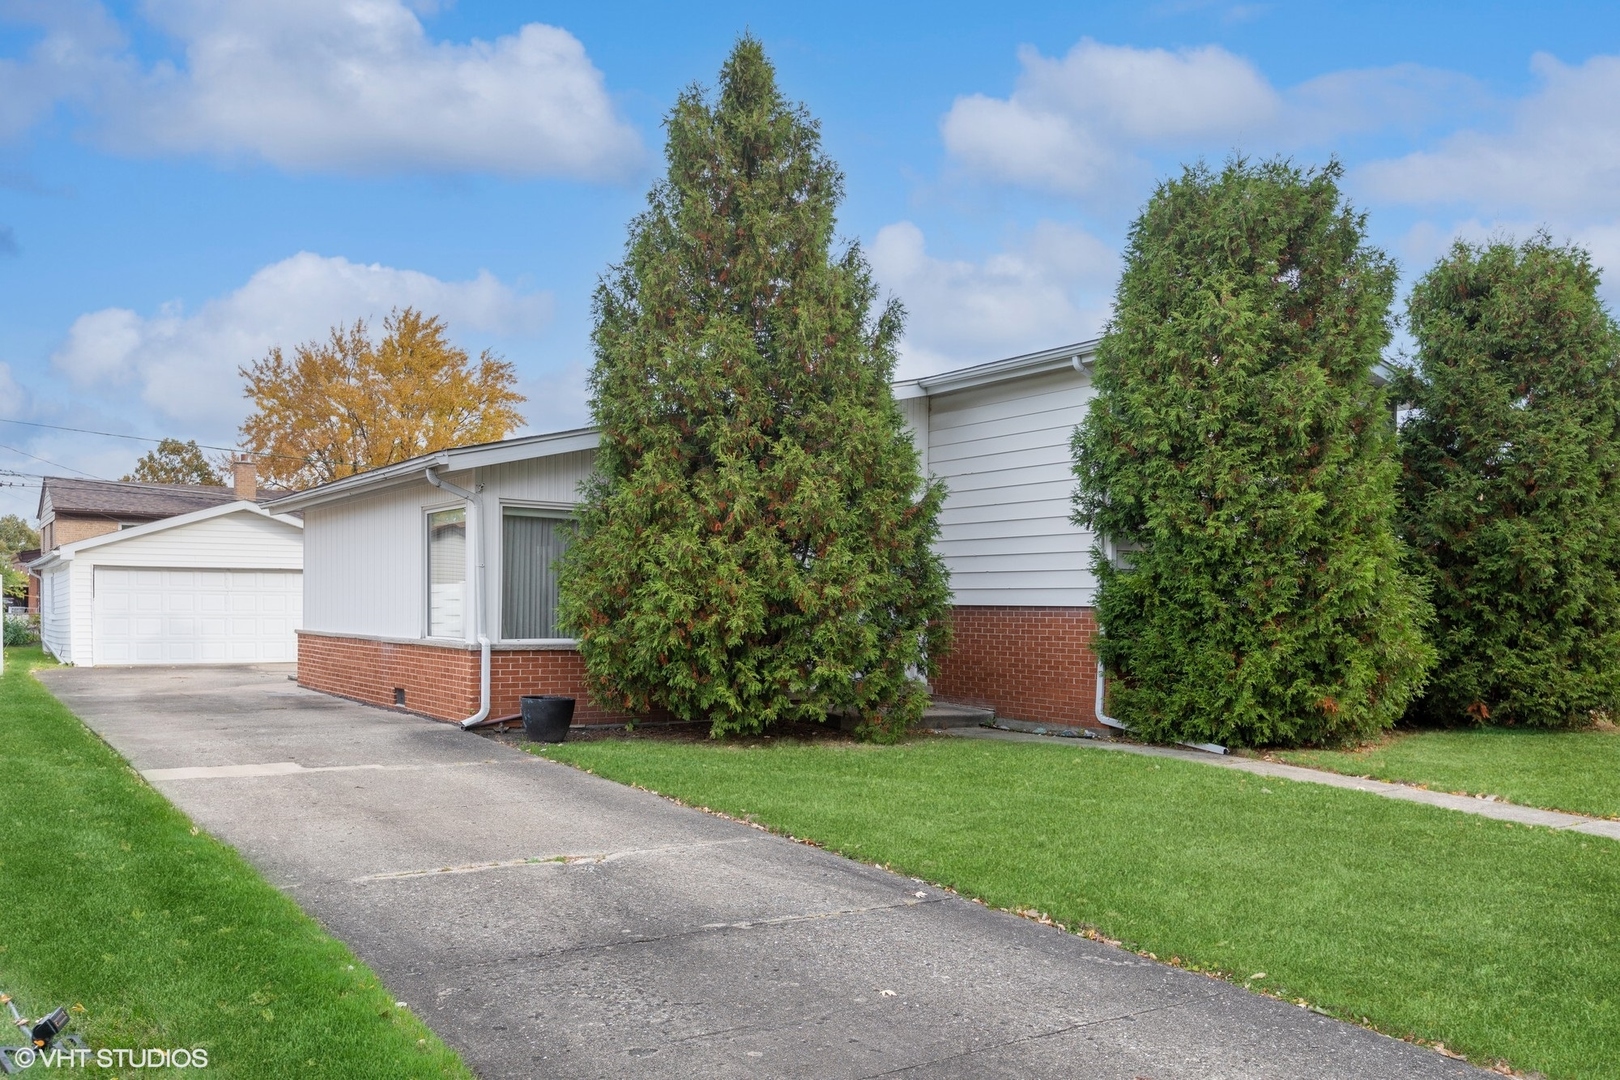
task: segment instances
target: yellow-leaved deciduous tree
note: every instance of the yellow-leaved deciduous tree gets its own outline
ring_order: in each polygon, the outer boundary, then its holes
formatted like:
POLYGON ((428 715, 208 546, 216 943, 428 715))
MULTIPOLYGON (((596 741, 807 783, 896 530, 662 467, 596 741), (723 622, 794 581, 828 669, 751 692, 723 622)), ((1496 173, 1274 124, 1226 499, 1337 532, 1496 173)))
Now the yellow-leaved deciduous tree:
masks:
POLYGON ((526 399, 515 390, 514 366, 486 350, 475 361, 448 340, 443 320, 406 307, 384 319, 385 337, 373 344, 363 319, 348 327, 333 327, 327 340, 298 345, 289 360, 278 346, 241 372, 256 410, 241 426, 244 448, 258 457, 262 479, 272 484, 298 488, 309 487, 441 449, 501 439, 525 421, 515 406, 526 399))

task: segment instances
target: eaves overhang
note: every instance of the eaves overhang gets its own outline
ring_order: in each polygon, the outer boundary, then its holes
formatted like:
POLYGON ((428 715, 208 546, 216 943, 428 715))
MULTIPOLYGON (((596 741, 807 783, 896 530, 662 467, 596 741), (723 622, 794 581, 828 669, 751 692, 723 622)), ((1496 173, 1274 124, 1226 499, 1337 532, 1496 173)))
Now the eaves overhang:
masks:
POLYGON ((1100 338, 1076 343, 894 383, 893 390, 897 399, 925 397, 988 385, 1069 368, 1080 372, 1091 367, 1100 338))
POLYGON ((580 428, 438 451, 351 476, 269 502, 265 507, 277 513, 295 512, 364 494, 422 481, 424 471, 429 469, 448 474, 513 462, 595 449, 600 438, 596 428, 580 428))

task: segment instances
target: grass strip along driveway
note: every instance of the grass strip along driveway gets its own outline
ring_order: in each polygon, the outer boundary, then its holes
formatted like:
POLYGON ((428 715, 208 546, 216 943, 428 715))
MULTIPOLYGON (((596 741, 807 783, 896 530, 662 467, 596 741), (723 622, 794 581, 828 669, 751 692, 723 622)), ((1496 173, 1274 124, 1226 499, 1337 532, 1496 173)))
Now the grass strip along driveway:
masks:
POLYGON ((7 649, 6 673, 0 679, 0 984, 33 1016, 64 1003, 73 1006, 75 1026, 93 1048, 206 1048, 209 1073, 237 1077, 470 1077, 459 1058, 381 987, 376 977, 229 848, 200 832, 30 676, 29 669, 44 662, 38 650, 7 649))
POLYGON ((1189 763, 1068 747, 923 737, 894 747, 820 743, 696 744, 641 739, 567 743, 541 753, 697 805, 748 819, 850 856, 929 880, 1001 908, 1038 910, 1070 928, 1090 927, 1137 950, 1206 970, 1392 1034, 1440 1043, 1486 1066, 1501 1061, 1554 1078, 1620 1077, 1620 843, 1517 825, 1315 785, 1265 779, 1189 763))
POLYGON ((1420 785, 1442 791, 1494 796, 1523 805, 1620 819, 1620 731, 1558 732, 1484 728, 1480 729, 1404 733, 1362 749, 1346 751, 1287 751, 1270 755, 1288 763, 1346 774, 1420 785))

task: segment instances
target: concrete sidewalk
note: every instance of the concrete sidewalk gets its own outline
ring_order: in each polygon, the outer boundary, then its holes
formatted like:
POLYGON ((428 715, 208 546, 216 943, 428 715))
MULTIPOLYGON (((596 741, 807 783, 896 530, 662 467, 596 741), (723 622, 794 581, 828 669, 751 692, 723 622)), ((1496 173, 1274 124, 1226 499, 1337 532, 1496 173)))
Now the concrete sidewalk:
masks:
POLYGON ((1033 742, 1171 758, 1278 779, 1342 788, 1514 823, 1568 831, 1620 840, 1620 821, 1561 811, 1541 809, 1495 799, 1449 793, 1412 785, 1331 772, 1267 760, 1106 739, 1068 738, 981 727, 946 728, 942 733, 960 737, 999 741, 1033 742))
POLYGON ((41 671, 41 680, 200 825, 234 846, 360 956, 483 1077, 878 1077, 1085 1077, 1089 1080, 1432 1078, 1488 1075, 1437 1054, 976 904, 890 874, 462 733, 448 726, 299 690, 280 668, 101 668, 41 671))

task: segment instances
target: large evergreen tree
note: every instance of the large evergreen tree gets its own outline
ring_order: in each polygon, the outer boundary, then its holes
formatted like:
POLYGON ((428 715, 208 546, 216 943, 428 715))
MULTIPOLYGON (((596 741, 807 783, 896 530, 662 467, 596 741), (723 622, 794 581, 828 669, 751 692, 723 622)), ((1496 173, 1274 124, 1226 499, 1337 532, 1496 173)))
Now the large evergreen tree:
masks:
POLYGON ((1160 185, 1131 230, 1114 316, 1100 346, 1095 369, 1096 400, 1077 435, 1077 520, 1097 531, 1099 652, 1109 671, 1113 714, 1151 738, 1273 745, 1363 736, 1391 726, 1417 690, 1433 654, 1421 636, 1428 606, 1403 564, 1393 520, 1397 466, 1388 400, 1372 374, 1388 339, 1396 268, 1365 241, 1364 219, 1340 197, 1338 165, 1306 173, 1282 161, 1253 164, 1237 159, 1217 175, 1200 165, 1160 185))
POLYGON ((1430 721, 1519 723, 1548 726, 1585 722, 1593 711, 1620 709, 1620 331, 1597 296, 1599 276, 1585 250, 1554 245, 1544 234, 1519 245, 1503 241, 1477 246, 1459 243, 1414 288, 1407 307, 1419 365, 1400 385, 1414 411, 1401 428, 1403 519, 1406 535, 1432 577, 1439 665, 1415 712, 1430 721))
POLYGON ((693 87, 682 95, 668 118, 667 175, 650 193, 649 208, 632 223, 625 258, 597 289, 591 408, 601 434, 596 475, 588 487, 561 574, 562 617, 575 635, 599 700, 638 711, 663 706, 682 718, 709 720, 713 734, 760 731, 773 722, 851 710, 872 731, 897 731, 919 716, 926 699, 914 673, 928 673, 948 643, 948 583, 932 546, 943 488, 920 477, 919 460, 889 389, 904 312, 892 301, 874 313, 877 291, 858 247, 833 252, 835 209, 842 195, 842 176, 820 149, 818 124, 782 99, 759 41, 744 36, 722 69, 717 101, 693 87))

